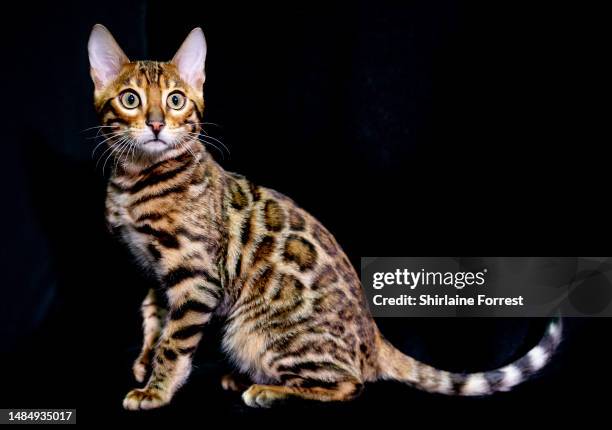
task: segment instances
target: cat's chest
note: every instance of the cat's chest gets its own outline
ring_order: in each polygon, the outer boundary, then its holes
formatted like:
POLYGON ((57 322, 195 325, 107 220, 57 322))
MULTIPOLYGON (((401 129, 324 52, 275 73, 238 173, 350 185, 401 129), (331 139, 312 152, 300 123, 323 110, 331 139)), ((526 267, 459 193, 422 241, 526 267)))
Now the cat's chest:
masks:
POLYGON ((132 253, 137 257, 140 262, 147 266, 154 266, 158 258, 157 243, 159 239, 155 234, 156 230, 152 227, 150 222, 146 219, 142 219, 134 210, 133 205, 133 199, 129 194, 113 193, 109 193, 106 202, 107 209, 106 216, 107 222, 110 228, 123 242, 127 244, 132 253))
POLYGON ((137 228, 138 220, 132 208, 133 200, 128 193, 121 193, 109 192, 107 196, 106 205, 106 219, 109 226, 115 231, 122 231, 122 236, 124 230, 133 230, 137 228))
POLYGON ((207 182, 200 182, 182 187, 180 192, 166 192, 161 191, 142 193, 133 193, 109 190, 106 205, 107 221, 111 229, 129 248, 138 259, 147 266, 155 268, 167 260, 164 256, 172 256, 172 260, 179 254, 192 257, 197 256, 204 259, 210 259, 218 253, 222 243, 220 207, 208 193, 207 182))

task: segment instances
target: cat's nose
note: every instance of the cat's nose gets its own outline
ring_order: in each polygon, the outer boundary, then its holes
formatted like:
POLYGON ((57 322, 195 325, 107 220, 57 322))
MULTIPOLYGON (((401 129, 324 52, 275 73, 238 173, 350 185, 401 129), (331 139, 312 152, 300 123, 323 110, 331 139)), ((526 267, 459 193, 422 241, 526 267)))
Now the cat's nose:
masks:
POLYGON ((165 124, 161 121, 150 121, 146 123, 151 129, 155 135, 157 137, 161 131, 165 124))

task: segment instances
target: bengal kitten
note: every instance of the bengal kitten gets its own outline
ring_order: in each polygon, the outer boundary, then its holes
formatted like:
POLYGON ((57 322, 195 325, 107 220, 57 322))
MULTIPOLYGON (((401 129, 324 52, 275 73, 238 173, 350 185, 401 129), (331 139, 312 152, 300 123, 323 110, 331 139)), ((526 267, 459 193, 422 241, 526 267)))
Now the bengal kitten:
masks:
MULTIPOLYGON (((332 235, 313 217, 281 193, 257 185, 242 176, 224 171, 210 156, 199 139, 204 111, 203 89, 206 42, 201 28, 193 29, 170 62, 130 61, 104 26, 94 26, 88 44, 95 103, 108 148, 115 161, 108 189, 106 208, 109 226, 122 238, 141 264, 152 271, 159 280, 159 289, 148 291, 141 308, 144 321, 144 344, 132 370, 136 380, 142 383, 150 373, 146 386, 128 392, 122 405, 127 409, 153 409, 169 403, 177 389, 187 380, 202 330, 214 314, 226 319, 222 346, 248 383, 242 397, 247 406, 267 407, 289 398, 329 401, 350 400, 359 394, 365 382, 386 379, 398 380, 431 392, 462 395, 482 395, 510 389, 543 367, 561 340, 560 319, 551 323, 545 336, 526 356, 498 370, 469 374, 456 374, 436 369, 401 353, 383 338, 369 313, 356 272, 332 235)), ((242 390, 242 385, 237 377, 229 376, 221 381, 225 389, 242 390)))

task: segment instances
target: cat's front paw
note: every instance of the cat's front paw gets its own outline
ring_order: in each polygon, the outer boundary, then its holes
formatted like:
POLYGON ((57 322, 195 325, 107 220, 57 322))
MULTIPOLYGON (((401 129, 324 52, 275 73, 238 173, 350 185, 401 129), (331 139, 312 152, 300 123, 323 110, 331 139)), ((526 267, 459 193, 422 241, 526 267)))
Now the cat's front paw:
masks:
POLYGON ((170 400, 158 390, 144 388, 142 389, 134 389, 127 394, 123 401, 123 407, 128 410, 153 409, 166 405, 170 400))

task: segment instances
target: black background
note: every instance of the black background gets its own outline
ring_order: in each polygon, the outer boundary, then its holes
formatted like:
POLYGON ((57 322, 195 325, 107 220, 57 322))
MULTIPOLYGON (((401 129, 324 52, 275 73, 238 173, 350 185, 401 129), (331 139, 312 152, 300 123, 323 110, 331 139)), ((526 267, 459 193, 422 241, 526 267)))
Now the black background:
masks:
MULTIPOLYGON (((91 157, 96 133, 83 130, 96 125, 86 51, 87 36, 94 22, 106 24, 130 58, 170 59, 190 29, 202 25, 208 41, 206 93, 208 132, 228 145, 231 155, 209 149, 224 167, 287 194, 322 221, 336 236, 357 268, 360 255, 609 255, 611 245, 608 141, 598 132, 604 116, 595 103, 601 98, 604 28, 596 11, 576 10, 554 4, 423 2, 364 1, 347 3, 251 4, 208 2, 122 2, 108 1, 15 5, 0 27, 3 42, 2 165, 0 344, 2 367, 0 407, 77 407, 79 423, 106 421, 156 422, 248 418, 251 423, 285 423, 313 419, 322 424, 338 419, 358 422, 364 418, 397 419, 407 424, 422 417, 432 424, 455 422, 490 424, 500 421, 597 419, 608 402, 596 392, 609 383, 609 320, 569 320, 565 345, 552 365, 537 379, 506 394, 480 399, 459 399, 425 394, 395 383, 370 384, 359 400, 345 405, 303 405, 259 412, 244 407, 238 396, 221 392, 218 379, 227 365, 218 351, 218 323, 207 331, 191 379, 168 409, 146 413, 123 413, 120 400, 136 384, 130 380, 131 361, 138 353, 140 333, 138 306, 149 281, 133 265, 127 252, 106 233, 103 217, 105 174, 91 157)), ((380 319, 381 331, 404 351, 437 366, 458 372, 497 367, 525 352, 541 335, 545 320, 450 320, 380 319)))

